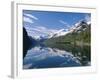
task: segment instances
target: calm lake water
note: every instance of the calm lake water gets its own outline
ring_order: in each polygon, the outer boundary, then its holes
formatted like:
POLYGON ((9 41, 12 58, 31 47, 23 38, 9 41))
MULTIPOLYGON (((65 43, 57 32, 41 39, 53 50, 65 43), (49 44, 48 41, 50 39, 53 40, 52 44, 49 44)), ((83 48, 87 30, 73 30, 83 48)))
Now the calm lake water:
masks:
POLYGON ((90 60, 91 62, 90 57, 90 49, 89 47, 85 47, 81 49, 80 48, 76 48, 73 52, 73 50, 68 52, 69 51, 61 50, 56 48, 44 47, 38 46, 34 46, 36 47, 33 47, 28 50, 27 49, 27 53, 23 61, 23 69, 28 69, 43 68, 49 68, 64 67, 73 67, 80 66, 78 67, 83 66, 90 66, 90 60))

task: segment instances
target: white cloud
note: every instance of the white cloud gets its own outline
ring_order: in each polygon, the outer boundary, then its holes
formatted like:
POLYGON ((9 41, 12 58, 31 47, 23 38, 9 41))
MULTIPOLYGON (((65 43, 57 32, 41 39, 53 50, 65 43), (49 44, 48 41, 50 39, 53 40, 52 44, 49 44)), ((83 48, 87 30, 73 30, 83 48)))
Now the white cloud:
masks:
POLYGON ((45 34, 49 34, 57 32, 59 30, 49 29, 43 26, 39 26, 34 29, 40 32, 45 34))
POLYGON ((59 20, 59 22, 69 28, 70 26, 68 23, 62 20, 59 20))
POLYGON ((67 24, 65 21, 61 20, 58 21, 63 24, 67 24))
POLYGON ((87 14, 85 17, 86 22, 87 21, 91 21, 91 16, 87 14))
POLYGON ((33 18, 34 20, 38 20, 38 18, 36 16, 29 14, 24 13, 24 16, 26 16, 30 18, 33 18))
POLYGON ((34 27, 25 27, 28 33, 28 35, 33 36, 41 36, 42 35, 43 36, 52 34, 58 31, 59 30, 49 29, 43 26, 36 26, 34 27))
POLYGON ((24 16, 23 18, 24 22, 33 23, 34 23, 32 19, 29 18, 24 16))

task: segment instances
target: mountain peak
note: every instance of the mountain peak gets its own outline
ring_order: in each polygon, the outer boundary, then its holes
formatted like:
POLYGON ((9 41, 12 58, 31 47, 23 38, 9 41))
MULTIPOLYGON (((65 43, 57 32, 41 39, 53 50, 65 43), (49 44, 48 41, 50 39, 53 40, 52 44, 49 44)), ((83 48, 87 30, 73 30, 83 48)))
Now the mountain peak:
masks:
POLYGON ((38 36, 34 36, 34 38, 39 40, 52 38, 66 35, 70 33, 76 32, 79 33, 82 31, 83 31, 87 28, 90 23, 91 25, 91 22, 89 20, 88 22, 84 20, 81 20, 79 21, 74 25, 71 27, 69 28, 71 29, 64 29, 56 30, 52 32, 51 32, 48 34, 46 34, 46 33, 42 35, 42 34, 38 36))

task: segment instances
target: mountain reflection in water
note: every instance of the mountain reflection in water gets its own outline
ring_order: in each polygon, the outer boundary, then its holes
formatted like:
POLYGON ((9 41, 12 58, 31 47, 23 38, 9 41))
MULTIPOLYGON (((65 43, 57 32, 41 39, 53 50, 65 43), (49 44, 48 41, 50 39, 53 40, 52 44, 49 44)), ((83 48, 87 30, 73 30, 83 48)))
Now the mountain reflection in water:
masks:
POLYGON ((35 47, 34 47, 28 50, 26 56, 23 61, 23 69, 27 69, 42 68, 51 68, 62 67, 66 67, 81 66, 90 65, 90 61, 86 58, 88 57, 84 55, 85 56, 81 56, 81 54, 79 51, 76 56, 76 54, 73 54, 73 52, 68 52, 64 50, 60 50, 56 48, 45 47, 37 46, 35 47))

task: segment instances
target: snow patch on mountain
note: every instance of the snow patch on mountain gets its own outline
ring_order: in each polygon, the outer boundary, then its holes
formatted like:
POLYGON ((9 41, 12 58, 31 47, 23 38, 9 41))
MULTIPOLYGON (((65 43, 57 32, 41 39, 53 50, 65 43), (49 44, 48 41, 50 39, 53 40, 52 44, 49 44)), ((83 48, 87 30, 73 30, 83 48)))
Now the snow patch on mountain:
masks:
POLYGON ((68 33, 68 29, 63 29, 59 30, 59 31, 54 33, 52 37, 57 37, 66 35, 68 33))

